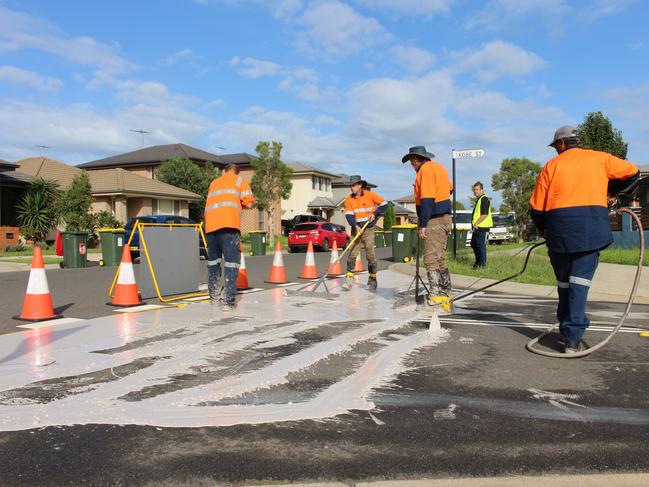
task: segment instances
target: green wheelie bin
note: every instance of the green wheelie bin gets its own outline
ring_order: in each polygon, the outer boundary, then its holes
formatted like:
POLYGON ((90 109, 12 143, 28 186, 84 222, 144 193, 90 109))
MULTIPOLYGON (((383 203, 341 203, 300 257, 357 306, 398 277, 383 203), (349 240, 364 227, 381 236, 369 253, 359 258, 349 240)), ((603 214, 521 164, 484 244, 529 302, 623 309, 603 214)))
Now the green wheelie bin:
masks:
MULTIPOLYGON (((467 241, 468 230, 457 230, 457 251, 464 249, 467 241)), ((447 251, 452 253, 453 249, 453 230, 448 234, 447 241, 447 251)))
POLYGON ((375 246, 376 248, 380 248, 385 247, 385 243, 384 232, 380 230, 376 229, 378 230, 375 230, 375 246))
POLYGON ((250 255, 256 256, 261 255, 266 255, 266 237, 267 235, 265 231, 251 231, 249 233, 251 245, 251 250, 250 255))
POLYGON ((100 241, 102 253, 102 258, 99 262, 99 266, 118 266, 121 261, 121 257, 126 238, 124 229, 120 228, 103 228, 96 231, 100 237, 100 241))
POLYGON ((409 262, 414 256, 416 252, 417 234, 417 226, 413 224, 407 225, 396 225, 392 227, 392 253, 394 262, 409 262))
POLYGON ((83 268, 87 267, 87 247, 88 231, 61 231, 63 247, 63 260, 60 264, 61 267, 70 268, 83 268))
POLYGON ((386 230, 383 232, 384 236, 384 242, 386 247, 391 247, 392 245, 392 230, 386 230))

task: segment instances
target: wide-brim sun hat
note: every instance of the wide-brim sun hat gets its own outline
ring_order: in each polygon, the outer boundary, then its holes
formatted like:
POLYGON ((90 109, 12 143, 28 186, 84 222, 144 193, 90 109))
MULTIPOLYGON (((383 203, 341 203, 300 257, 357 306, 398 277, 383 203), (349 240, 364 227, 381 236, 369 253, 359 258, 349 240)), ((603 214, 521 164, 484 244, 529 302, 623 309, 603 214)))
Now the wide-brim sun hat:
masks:
POLYGON ((363 187, 367 187, 368 185, 366 180, 362 179, 360 175, 351 175, 349 181, 349 185, 352 186, 359 183, 362 184, 363 187))
POLYGON ((558 140, 571 138, 575 138, 578 136, 577 131, 573 126, 569 125, 565 125, 560 127, 555 131, 553 141, 547 146, 553 147, 558 140))
POLYGON ((425 146, 414 146, 409 148, 409 152, 405 155, 404 155, 402 159, 402 163, 406 163, 409 159, 411 155, 416 155, 424 158, 428 160, 432 160, 435 157, 434 154, 430 153, 426 150, 425 146))

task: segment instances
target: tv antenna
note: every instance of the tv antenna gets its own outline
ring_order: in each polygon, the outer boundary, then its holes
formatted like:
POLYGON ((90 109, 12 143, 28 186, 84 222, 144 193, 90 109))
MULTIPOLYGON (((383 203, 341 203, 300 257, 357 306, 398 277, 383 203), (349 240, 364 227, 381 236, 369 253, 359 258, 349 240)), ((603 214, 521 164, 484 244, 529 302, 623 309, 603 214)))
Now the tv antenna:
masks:
POLYGON ((144 136, 145 134, 149 134, 150 132, 145 130, 139 129, 130 129, 131 132, 133 132, 141 134, 141 148, 143 148, 144 142, 144 136))
POLYGON ((41 145, 36 145, 34 146, 42 149, 45 151, 47 151, 50 147, 51 146, 41 145))

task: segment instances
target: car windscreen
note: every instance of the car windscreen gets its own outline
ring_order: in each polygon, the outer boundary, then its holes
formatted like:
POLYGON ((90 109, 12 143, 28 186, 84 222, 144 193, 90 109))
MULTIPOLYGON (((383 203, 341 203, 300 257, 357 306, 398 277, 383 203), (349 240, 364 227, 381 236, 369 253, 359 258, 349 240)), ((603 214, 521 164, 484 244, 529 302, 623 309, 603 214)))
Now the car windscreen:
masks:
POLYGON ((294 228, 295 231, 305 231, 316 230, 318 227, 318 225, 312 224, 299 224, 301 225, 296 225, 294 228))
POLYGON ((455 222, 458 223, 471 223, 472 218, 472 214, 470 213, 456 213, 456 218, 455 222))
POLYGON ((130 227, 134 226, 135 222, 138 220, 142 223, 155 223, 155 219, 150 217, 133 217, 128 220, 126 227, 130 227))

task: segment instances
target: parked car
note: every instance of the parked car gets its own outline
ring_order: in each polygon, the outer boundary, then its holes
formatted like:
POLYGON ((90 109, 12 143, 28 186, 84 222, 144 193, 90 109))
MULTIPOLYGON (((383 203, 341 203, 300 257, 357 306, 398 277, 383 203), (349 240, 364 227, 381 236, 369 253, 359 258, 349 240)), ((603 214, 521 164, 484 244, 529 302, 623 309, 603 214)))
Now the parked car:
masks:
POLYGON ((338 247, 342 249, 348 245, 350 241, 350 237, 343 226, 328 222, 313 222, 296 225, 294 229, 288 234, 288 240, 289 252, 306 251, 309 241, 313 244, 314 248, 324 251, 328 251, 335 241, 338 247))
MULTIPOLYGON (((136 221, 138 220, 142 223, 154 223, 163 224, 167 223, 182 224, 196 224, 196 222, 189 218, 176 215, 144 215, 146 216, 141 216, 129 218, 124 228, 126 232, 126 238, 129 239, 136 221)), ((140 256, 140 251, 139 233, 135 232, 130 246, 131 252, 131 256, 133 260, 140 256)), ((199 255, 207 259, 207 251, 201 238, 199 235, 199 255)))
POLYGON ((301 214, 297 215, 290 219, 282 219, 281 222, 283 229, 283 235, 288 236, 290 231, 297 225, 304 223, 317 222, 326 222, 327 220, 321 216, 309 214, 301 214))
MULTIPOLYGON (((510 243, 516 241, 516 232, 514 231, 515 219, 515 213, 499 213, 497 212, 492 214, 493 226, 489 231, 488 240, 488 244, 495 244, 510 243)), ((470 246, 470 243, 472 235, 472 231, 470 229, 467 235, 467 246, 470 246)))

